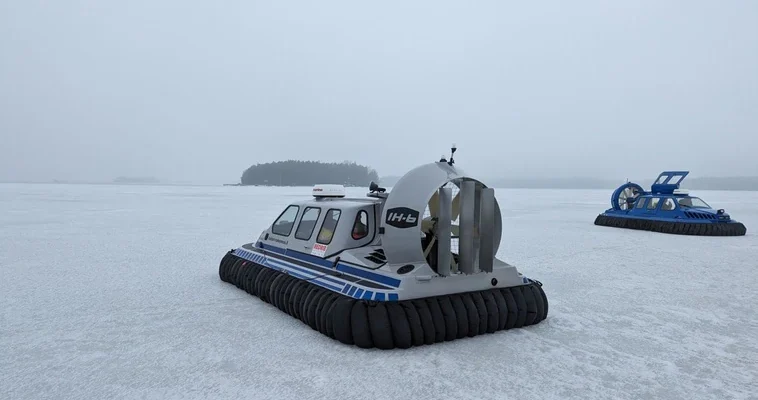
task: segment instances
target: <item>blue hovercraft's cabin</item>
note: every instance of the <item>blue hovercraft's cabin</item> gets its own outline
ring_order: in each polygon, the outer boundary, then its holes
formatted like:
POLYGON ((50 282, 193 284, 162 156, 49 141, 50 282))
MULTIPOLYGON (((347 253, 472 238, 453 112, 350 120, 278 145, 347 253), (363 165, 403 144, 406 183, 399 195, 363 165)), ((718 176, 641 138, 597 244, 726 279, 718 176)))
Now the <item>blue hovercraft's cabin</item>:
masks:
POLYGON ((548 316, 548 303, 542 284, 523 275, 513 266, 496 257, 501 237, 502 219, 493 190, 456 167, 451 153, 450 161, 443 159, 417 167, 407 173, 388 191, 372 182, 365 198, 347 198, 341 185, 317 185, 312 190, 312 197, 295 201, 288 205, 256 239, 226 253, 219 266, 220 279, 266 301, 325 335, 344 343, 366 348, 406 348, 537 324, 548 316))
POLYGON ((595 225, 652 231, 664 233, 709 236, 741 236, 746 234, 746 227, 741 223, 734 220, 722 209, 714 209, 700 198, 689 195, 688 191, 680 189, 680 184, 690 171, 664 171, 658 177, 648 193, 638 184, 629 182, 616 189, 611 196, 611 208, 596 217, 595 225))

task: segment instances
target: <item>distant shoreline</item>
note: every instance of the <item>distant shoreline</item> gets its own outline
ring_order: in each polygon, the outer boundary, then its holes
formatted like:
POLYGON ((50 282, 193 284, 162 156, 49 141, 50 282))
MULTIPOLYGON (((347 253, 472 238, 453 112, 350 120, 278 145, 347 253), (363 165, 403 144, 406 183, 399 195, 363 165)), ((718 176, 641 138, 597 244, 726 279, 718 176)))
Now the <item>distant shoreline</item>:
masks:
MULTIPOLYGON (((490 187, 501 189, 547 189, 606 190, 611 191, 622 185, 625 181, 586 178, 544 179, 500 179, 483 180, 490 187)), ((220 183, 166 182, 162 181, 142 182, 131 181, 127 182, 101 181, 66 181, 62 180, 40 181, 21 181, 3 180, 0 184, 66 184, 89 185, 136 186, 188 186, 231 187, 312 187, 312 185, 282 185, 262 184, 220 183)), ((758 191, 758 177, 727 177, 721 178, 709 177, 685 179, 681 188, 691 190, 736 191, 758 191)), ((378 184, 389 189, 396 184, 397 179, 384 177, 378 179, 378 184)), ((641 185, 644 189, 648 189, 653 181, 647 180, 629 180, 641 185)), ((348 187, 364 187, 368 191, 368 185, 344 185, 348 187)))
POLYGON ((97 181, 0 181, 0 184, 51 185, 85 185, 108 186, 184 186, 188 187, 195 186, 199 186, 216 187, 221 185, 214 183, 200 183, 178 182, 133 183, 121 182, 97 181))
MULTIPOLYGON (((614 190, 626 182, 626 180, 620 180, 585 178, 537 178, 533 179, 523 178, 516 179, 512 178, 497 178, 495 179, 483 179, 484 183, 493 188, 512 189, 567 189, 590 190, 614 190)), ((683 181, 681 188, 691 190, 751 191, 758 191, 758 177, 708 177, 688 178, 683 181)), ((385 186, 393 186, 400 177, 382 177, 379 184, 385 186)), ((630 179, 629 181, 636 183, 649 190, 653 180, 649 179, 641 180, 630 179)))

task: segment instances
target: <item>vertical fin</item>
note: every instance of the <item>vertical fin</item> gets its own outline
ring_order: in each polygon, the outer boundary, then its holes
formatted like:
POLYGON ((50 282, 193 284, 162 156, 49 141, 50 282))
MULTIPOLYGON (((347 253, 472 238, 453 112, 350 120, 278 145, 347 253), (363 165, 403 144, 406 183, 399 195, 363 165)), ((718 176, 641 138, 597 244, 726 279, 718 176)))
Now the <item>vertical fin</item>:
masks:
POLYGON ((480 270, 486 272, 493 272, 495 231, 495 197, 493 188, 484 188, 481 190, 480 221, 480 229, 479 266, 480 270))
POLYGON ((474 219, 475 207, 474 201, 475 199, 475 181, 465 180, 461 184, 460 194, 461 198, 460 202, 459 245, 459 270, 465 274, 470 274, 474 273, 474 257, 475 255, 473 245, 475 221, 474 219))
POLYGON ((441 188, 439 191, 439 201, 437 227, 436 235, 438 239, 437 258, 437 271, 439 275, 446 276, 450 275, 450 267, 452 255, 451 252, 451 234, 452 194, 452 188, 441 188))
POLYGON ((438 203, 439 205, 438 197, 438 193, 436 190, 428 202, 429 212, 430 210, 430 216, 433 218, 438 216, 439 210, 438 203))
POLYGON ((452 204, 452 206, 453 210, 451 218, 453 221, 457 219, 458 219, 460 211, 460 193, 459 191, 453 199, 452 204))
POLYGON ((472 231, 473 235, 473 245, 472 252, 474 255, 473 268, 474 272, 479 272, 479 255, 481 232, 481 195, 482 185, 474 181, 474 223, 472 231))

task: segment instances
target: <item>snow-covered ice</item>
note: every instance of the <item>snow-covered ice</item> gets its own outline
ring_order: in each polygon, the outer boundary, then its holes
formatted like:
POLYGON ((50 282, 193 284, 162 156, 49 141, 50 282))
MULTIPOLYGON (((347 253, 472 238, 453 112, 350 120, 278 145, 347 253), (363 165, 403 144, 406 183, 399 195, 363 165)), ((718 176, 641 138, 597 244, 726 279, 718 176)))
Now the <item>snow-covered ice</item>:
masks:
MULTIPOLYGON (((505 225, 499 256, 543 283, 551 306, 548 319, 535 326, 405 350, 365 350, 341 344, 218 278, 218 263, 227 250, 254 239, 291 199, 311 194, 308 188, 4 184, 0 186, 0 399, 235 398, 264 399, 347 398, 408 399, 758 399, 758 235, 758 192, 692 191, 715 207, 724 209, 747 226, 748 236, 720 238, 678 236, 593 226, 595 215, 608 207, 610 191, 558 190, 496 190, 505 225)), ((362 196, 366 190, 357 187, 350 192, 362 196)))

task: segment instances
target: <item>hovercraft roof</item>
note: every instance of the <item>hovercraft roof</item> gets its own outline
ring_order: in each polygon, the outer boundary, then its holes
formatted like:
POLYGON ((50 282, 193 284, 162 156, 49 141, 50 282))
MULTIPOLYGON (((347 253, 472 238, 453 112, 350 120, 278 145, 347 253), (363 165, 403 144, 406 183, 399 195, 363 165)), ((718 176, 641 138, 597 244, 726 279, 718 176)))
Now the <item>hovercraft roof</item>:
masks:
POLYGON ((357 197, 349 197, 341 198, 333 197, 315 198, 311 197, 311 198, 296 200, 291 202, 290 204, 297 205, 316 205, 320 204, 327 205, 330 207, 341 208, 345 209, 359 205, 379 203, 382 199, 366 197, 361 198, 357 197))
POLYGON ((355 203, 366 204, 376 203, 381 200, 378 196, 362 197, 346 197, 346 191, 344 186, 339 184, 315 184, 311 190, 312 198, 305 200, 298 200, 291 203, 300 205, 305 204, 310 204, 328 202, 330 206, 341 207, 355 205, 355 203))
POLYGON ((676 189, 669 193, 665 191, 661 192, 647 192, 640 194, 640 197, 674 197, 678 198, 697 197, 690 195, 689 191, 680 189, 676 189))

